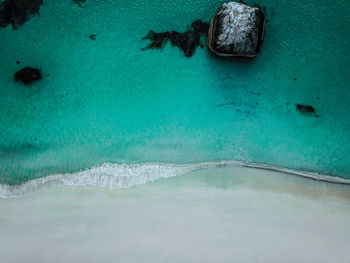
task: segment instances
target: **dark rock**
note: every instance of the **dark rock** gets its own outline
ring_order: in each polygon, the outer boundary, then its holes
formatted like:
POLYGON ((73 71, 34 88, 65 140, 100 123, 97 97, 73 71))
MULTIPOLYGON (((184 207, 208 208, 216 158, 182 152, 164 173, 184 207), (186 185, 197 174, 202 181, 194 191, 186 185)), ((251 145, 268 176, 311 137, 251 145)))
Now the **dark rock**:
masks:
POLYGON ((300 104, 296 104, 296 109, 303 114, 314 114, 316 113, 315 109, 311 106, 304 105, 300 104))
POLYGON ((210 24, 204 22, 200 20, 195 20, 191 25, 189 29, 184 33, 180 33, 176 31, 157 33, 153 31, 149 31, 146 37, 143 38, 143 40, 151 40, 151 43, 146 47, 141 50, 154 49, 162 49, 170 39, 172 46, 178 46, 184 53, 186 57, 191 57, 195 52, 197 46, 201 46, 200 42, 201 36, 207 36, 208 29, 210 24))
POLYGON ((233 2, 229 2, 222 5, 218 10, 211 22, 208 33, 208 40, 207 45, 210 50, 216 54, 222 56, 235 56, 254 57, 259 53, 264 36, 265 18, 263 11, 258 7, 250 7, 242 3, 233 2))
POLYGON ((30 15, 39 14, 40 7, 43 3, 43 0, 6 0, 1 3, 0 8, 0 28, 4 28, 11 24, 14 30, 20 25, 22 25, 32 16, 30 15))
POLYGON ((16 61, 16 64, 20 64, 20 61, 16 61))
POLYGON ((14 77, 16 82, 18 80, 24 83, 25 84, 30 84, 35 81, 38 80, 42 79, 42 76, 40 70, 29 67, 27 67, 15 73, 14 77))

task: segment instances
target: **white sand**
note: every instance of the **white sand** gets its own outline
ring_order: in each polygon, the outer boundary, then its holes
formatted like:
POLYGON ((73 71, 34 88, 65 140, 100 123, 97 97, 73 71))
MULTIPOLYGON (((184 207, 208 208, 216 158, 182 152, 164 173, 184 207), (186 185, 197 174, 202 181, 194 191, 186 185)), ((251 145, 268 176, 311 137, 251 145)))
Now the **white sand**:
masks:
POLYGON ((230 167, 196 172, 126 189, 109 190, 95 187, 71 187, 65 186, 45 189, 33 194, 14 199, 0 199, 0 263, 15 262, 143 262, 283 262, 350 262, 350 186, 325 183, 290 175, 255 169, 230 167))

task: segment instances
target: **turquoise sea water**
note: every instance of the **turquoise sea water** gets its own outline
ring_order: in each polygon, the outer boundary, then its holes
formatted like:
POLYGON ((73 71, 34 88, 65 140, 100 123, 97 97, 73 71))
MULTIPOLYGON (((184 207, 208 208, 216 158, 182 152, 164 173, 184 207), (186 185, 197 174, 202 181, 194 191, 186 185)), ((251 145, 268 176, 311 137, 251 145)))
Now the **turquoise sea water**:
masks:
MULTIPOLYGON (((296 1, 272 0, 260 1, 259 4, 266 7, 267 22, 265 37, 261 53, 254 59, 221 59, 210 54, 206 48, 197 50, 193 57, 187 58, 176 48, 167 45, 162 51, 156 50, 140 51, 149 43, 141 39, 151 29, 157 31, 185 31, 187 25, 197 19, 209 21, 222 1, 152 1, 87 0, 82 9, 69 0, 59 1, 45 0, 39 16, 35 16, 15 31, 10 27, 0 30, 0 183, 19 184, 31 179, 53 174, 71 173, 105 163, 125 164, 122 169, 144 171, 143 163, 191 164, 221 160, 236 160, 261 163, 318 173, 350 179, 350 96, 349 92, 350 74, 350 28, 348 24, 350 13, 350 0, 296 1), (13 81, 13 73, 26 66, 39 67, 45 76, 43 80, 28 87, 13 81), (296 111, 295 103, 312 105, 320 117, 306 116, 296 111), (96 34, 96 41, 89 39, 91 34, 96 34)), ((166 173, 174 174, 172 166, 167 168, 166 173)))

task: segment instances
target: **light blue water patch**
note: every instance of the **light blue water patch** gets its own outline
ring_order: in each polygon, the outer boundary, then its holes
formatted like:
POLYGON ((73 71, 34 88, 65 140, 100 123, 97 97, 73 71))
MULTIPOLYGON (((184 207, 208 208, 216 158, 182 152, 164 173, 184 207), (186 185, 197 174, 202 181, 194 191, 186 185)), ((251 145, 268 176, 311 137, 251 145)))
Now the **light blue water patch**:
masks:
POLYGON ((159 32, 171 30, 185 31, 187 25, 197 19, 209 21, 222 2, 214 1, 137 1, 87 0, 81 8, 70 0, 59 1, 45 0, 39 15, 32 18, 16 31, 9 27, 0 30, 1 61, 0 74, 0 182, 13 184, 49 174, 71 172, 91 167, 105 162, 128 163, 160 162, 173 163, 191 163, 218 160, 239 160, 263 163, 349 178, 350 134, 349 84, 350 80, 350 28, 348 24, 350 13, 349 0, 333 1, 328 0, 300 2, 269 0, 258 3, 266 7, 267 19, 265 38, 260 56, 252 60, 232 59, 221 59, 210 54, 208 50, 198 48, 193 58, 186 58, 179 49, 167 45, 162 51, 156 50, 141 51, 149 42, 141 40, 151 29, 159 32), (45 76, 42 80, 28 87, 13 81, 13 73, 26 66, 39 67, 45 76), (296 111, 295 103, 313 105, 319 117, 303 115, 296 111), (96 33, 95 42, 88 37, 96 33))

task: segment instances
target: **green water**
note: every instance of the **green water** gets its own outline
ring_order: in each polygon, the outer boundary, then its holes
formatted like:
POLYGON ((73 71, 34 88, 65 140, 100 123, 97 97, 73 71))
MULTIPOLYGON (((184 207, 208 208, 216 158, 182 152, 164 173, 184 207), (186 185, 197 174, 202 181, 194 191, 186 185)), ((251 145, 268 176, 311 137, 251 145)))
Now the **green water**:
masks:
POLYGON ((73 172, 106 162, 131 164, 160 162, 181 164, 218 160, 239 160, 262 163, 337 176, 350 179, 350 168, 348 158, 350 154, 350 97, 349 93, 350 71, 350 28, 348 24, 350 13, 350 0, 297 1, 269 0, 259 2, 266 10, 268 20, 262 50, 257 58, 250 60, 233 59, 225 60, 211 55, 206 48, 197 50, 193 58, 186 58, 178 49, 167 45, 163 51, 156 50, 140 51, 149 43, 141 39, 150 31, 186 30, 186 26, 196 19, 209 21, 222 1, 152 1, 87 0, 82 9, 69 0, 59 1, 45 0, 39 16, 35 16, 16 31, 9 27, 0 30, 0 182, 14 184, 49 174, 73 172), (13 81, 13 73, 26 66, 39 67, 45 76, 43 80, 27 87, 13 81), (295 103, 313 105, 319 117, 305 116, 296 111, 295 103), (89 39, 91 34, 96 34, 96 41, 89 39))

